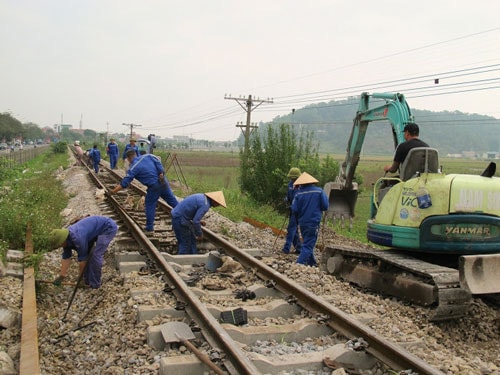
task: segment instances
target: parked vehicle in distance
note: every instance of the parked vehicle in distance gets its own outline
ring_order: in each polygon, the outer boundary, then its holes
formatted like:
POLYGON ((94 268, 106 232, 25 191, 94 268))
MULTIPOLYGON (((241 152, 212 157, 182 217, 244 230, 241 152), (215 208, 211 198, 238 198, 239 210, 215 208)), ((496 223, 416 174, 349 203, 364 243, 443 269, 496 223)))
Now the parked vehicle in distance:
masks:
POLYGON ((137 143, 136 143, 139 149, 139 152, 142 156, 142 154, 146 154, 150 153, 150 141, 146 139, 141 139, 143 138, 139 139, 138 138, 137 143))

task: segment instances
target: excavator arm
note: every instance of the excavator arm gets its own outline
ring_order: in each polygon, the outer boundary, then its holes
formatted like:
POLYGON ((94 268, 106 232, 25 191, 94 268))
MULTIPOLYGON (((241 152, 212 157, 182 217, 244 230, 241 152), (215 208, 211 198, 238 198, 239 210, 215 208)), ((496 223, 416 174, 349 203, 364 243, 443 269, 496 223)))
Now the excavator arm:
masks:
POLYGON ((343 222, 348 217, 352 225, 352 221, 358 190, 357 184, 353 182, 355 173, 359 160, 367 129, 370 122, 375 121, 387 120, 391 123, 394 143, 395 147, 404 141, 404 128, 406 124, 413 121, 410 108, 405 99, 403 94, 397 93, 379 93, 369 94, 365 92, 361 94, 358 110, 355 117, 346 152, 346 157, 340 168, 339 174, 334 182, 330 182, 326 183, 324 188, 325 192, 329 197, 330 205, 327 213, 327 217, 333 220, 339 219, 343 222), (379 99, 384 99, 386 103, 370 108, 370 98, 379 99))

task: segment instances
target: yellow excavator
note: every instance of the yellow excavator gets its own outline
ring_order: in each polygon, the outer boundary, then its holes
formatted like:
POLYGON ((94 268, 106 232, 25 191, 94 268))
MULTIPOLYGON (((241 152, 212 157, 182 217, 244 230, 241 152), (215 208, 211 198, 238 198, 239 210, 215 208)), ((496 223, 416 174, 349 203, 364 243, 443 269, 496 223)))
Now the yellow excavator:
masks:
MULTIPOLYGON (((330 246, 323 253, 322 265, 329 272, 360 286, 391 295, 431 308, 430 319, 435 321, 458 318, 465 314, 473 294, 500 294, 500 178, 494 176, 496 171, 496 163, 490 163, 480 175, 446 174, 441 171, 437 149, 429 147, 418 147, 411 150, 400 167, 397 176, 381 176, 374 185, 371 200, 371 217, 367 224, 367 237, 370 242, 380 245, 381 249, 368 250, 359 248, 330 246)), ((404 126, 415 121, 403 93, 362 93, 347 148, 346 157, 334 182, 329 182, 323 187, 331 203, 326 217, 331 220, 348 220, 352 223, 358 190, 354 177, 368 125, 374 121, 387 120, 391 125, 395 149, 404 139, 404 126), (374 106, 370 99, 380 99, 374 106)))

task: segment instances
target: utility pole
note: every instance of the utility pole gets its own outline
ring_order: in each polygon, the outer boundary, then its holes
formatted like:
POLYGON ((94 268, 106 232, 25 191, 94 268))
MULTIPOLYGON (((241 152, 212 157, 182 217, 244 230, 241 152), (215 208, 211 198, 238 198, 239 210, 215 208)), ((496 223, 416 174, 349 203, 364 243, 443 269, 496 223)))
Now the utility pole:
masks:
POLYGON ((122 125, 129 127, 130 127, 130 138, 132 138, 133 134, 133 128, 135 127, 139 127, 143 125, 134 124, 130 123, 131 124, 122 123, 122 125))
POLYGON ((246 124, 237 123, 236 127, 240 127, 244 135, 245 144, 244 145, 244 151, 245 155, 248 155, 249 147, 249 138, 252 131, 258 127, 254 124, 251 124, 251 112, 263 103, 273 103, 273 100, 268 98, 267 100, 255 99, 252 98, 252 95, 249 95, 248 98, 234 98, 230 96, 225 95, 223 99, 229 99, 237 101, 238 103, 243 109, 247 114, 246 124), (243 130, 244 126, 245 130, 243 130))

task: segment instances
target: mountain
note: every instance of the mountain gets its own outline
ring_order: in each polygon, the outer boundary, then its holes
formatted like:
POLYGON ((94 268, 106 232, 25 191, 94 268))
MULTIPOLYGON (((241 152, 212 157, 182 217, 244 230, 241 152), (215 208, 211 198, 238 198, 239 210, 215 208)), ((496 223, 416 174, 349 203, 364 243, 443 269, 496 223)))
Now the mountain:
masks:
MULTIPOLYGON (((415 122, 420 126, 420 138, 433 147, 438 149, 441 155, 458 154, 471 151, 478 155, 488 152, 500 152, 500 120, 490 116, 464 113, 459 111, 448 111, 436 112, 411 108, 415 122)), ((289 115, 275 117, 270 124, 275 125, 287 123, 295 127, 297 131, 309 131, 313 132, 320 145, 320 151, 329 154, 341 154, 345 153, 352 127, 354 117, 359 105, 359 97, 351 97, 346 100, 325 102, 311 105, 293 111, 289 115)), ((372 154, 393 154, 394 149, 391 126, 387 121, 374 121, 369 124, 363 148, 363 153, 372 154)), ((370 108, 383 104, 373 100, 370 104, 370 108)))

